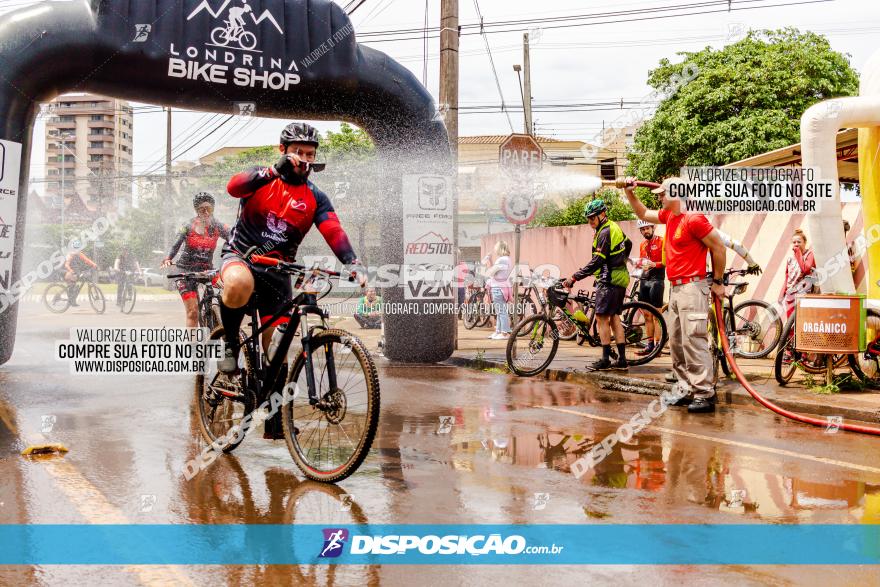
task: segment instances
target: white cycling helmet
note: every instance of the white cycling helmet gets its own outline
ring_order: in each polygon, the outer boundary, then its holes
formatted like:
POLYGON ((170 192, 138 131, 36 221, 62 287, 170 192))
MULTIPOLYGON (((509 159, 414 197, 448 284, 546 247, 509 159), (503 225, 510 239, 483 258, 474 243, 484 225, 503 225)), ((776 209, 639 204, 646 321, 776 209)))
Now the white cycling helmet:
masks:
POLYGON ((651 226, 651 227, 655 226, 654 223, 644 220, 639 219, 637 223, 637 227, 640 229, 644 227, 646 227, 651 226))

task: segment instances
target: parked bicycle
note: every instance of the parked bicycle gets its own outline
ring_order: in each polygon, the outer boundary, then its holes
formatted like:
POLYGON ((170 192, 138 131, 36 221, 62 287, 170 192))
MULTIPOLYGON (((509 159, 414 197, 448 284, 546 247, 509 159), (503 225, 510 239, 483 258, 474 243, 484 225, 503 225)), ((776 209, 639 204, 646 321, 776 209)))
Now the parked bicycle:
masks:
POLYGON ((810 375, 827 375, 842 367, 847 366, 858 376, 859 370, 856 355, 838 354, 831 355, 820 353, 803 352, 795 349, 795 330, 794 326, 797 319, 797 309, 786 320, 776 357, 773 363, 773 374, 780 385, 787 385, 792 379, 796 371, 802 371, 810 375))
MULTIPOLYGON (((774 306, 762 300, 754 299, 735 304, 735 296, 744 293, 749 285, 744 281, 730 281, 733 276, 743 276, 750 273, 747 269, 735 270, 729 269, 724 272, 723 283, 727 288, 722 310, 722 314, 731 352, 737 357, 753 359, 763 358, 770 354, 778 345, 783 331, 783 321, 774 306)), ((719 369, 726 376, 730 375, 731 371, 723 350, 714 310, 710 307, 709 326, 709 334, 710 350, 713 357, 713 372, 717 379, 719 369)))
MULTIPOLYGON (((270 398, 273 392, 284 391, 285 401, 281 409, 282 428, 287 447, 295 463, 308 478, 324 482, 336 482, 346 478, 356 471, 365 458, 372 444, 378 424, 380 397, 378 372, 365 345, 351 333, 329 327, 327 313, 317 305, 319 297, 312 293, 318 280, 323 286, 321 298, 326 296, 332 288, 329 278, 341 275, 330 270, 310 269, 303 266, 257 255, 248 255, 251 262, 293 278, 297 294, 273 316, 263 316, 264 327, 253 297, 249 303, 250 335, 241 335, 238 375, 228 376, 218 372, 213 360, 207 373, 197 376, 195 390, 201 433, 211 443, 225 437, 224 452, 231 452, 245 439, 241 429, 243 419, 270 398), (263 353, 260 337, 279 316, 286 316, 291 320, 290 327, 278 326, 268 352, 263 353), (289 365, 288 352, 298 332, 302 346, 295 352, 289 365), (309 318, 318 318, 318 324, 309 324, 309 318)), ((223 340, 223 327, 219 325, 211 334, 212 340, 223 340)))
POLYGON ((875 388, 880 387, 880 312, 869 307, 866 311, 866 351, 848 356, 849 365, 854 374, 867 386, 875 388))
POLYGON ((198 272, 190 272, 167 275, 168 279, 181 279, 197 283, 198 303, 198 326, 212 330, 221 324, 220 315, 220 298, 221 292, 219 271, 215 270, 198 272))
MULTIPOLYGON (((463 322, 466 329, 488 326, 496 319, 496 309, 489 292, 489 287, 470 287, 466 299, 466 306, 464 311, 463 322)), ((518 302, 519 310, 518 317, 534 315, 538 310, 540 304, 534 294, 531 287, 527 287, 520 295, 518 302)), ((511 310, 512 308, 513 298, 511 297, 511 310)), ((511 319, 515 318, 512 311, 511 319)))
POLYGON ((48 310, 54 313, 63 313, 72 305, 76 305, 77 299, 82 289, 86 288, 89 303, 94 311, 99 314, 105 313, 106 303, 103 293, 97 284, 96 271, 87 271, 78 274, 76 283, 71 285, 63 281, 51 283, 45 290, 43 296, 43 301, 48 310))
MULTIPOLYGON (((513 328, 514 335, 509 338, 506 351, 507 365, 513 373, 522 376, 533 376, 541 373, 550 365, 558 350, 560 337, 552 311, 557 307, 577 325, 579 343, 587 342, 594 347, 601 346, 595 318, 594 296, 580 291, 572 297, 562 286, 562 281, 558 281, 555 285, 547 290, 548 305, 544 312, 527 317, 513 328), (583 305, 586 319, 577 319, 568 306, 569 299, 583 305)), ((621 318, 626 346, 634 351, 625 358, 631 366, 646 364, 658 356, 667 339, 666 324, 658 309, 642 302, 625 302, 621 312, 621 318), (661 345, 654 347, 649 353, 641 355, 634 352, 644 348, 647 335, 645 322, 647 317, 653 318, 661 329, 661 345)), ((613 359, 617 358, 616 351, 612 350, 613 359)))

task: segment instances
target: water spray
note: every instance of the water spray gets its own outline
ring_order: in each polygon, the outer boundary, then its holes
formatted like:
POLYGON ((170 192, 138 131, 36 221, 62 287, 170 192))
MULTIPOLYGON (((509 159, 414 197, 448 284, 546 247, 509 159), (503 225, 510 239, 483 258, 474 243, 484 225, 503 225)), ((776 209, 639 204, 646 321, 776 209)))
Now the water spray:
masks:
MULTIPOLYGON (((725 329, 725 324, 722 315, 722 303, 713 295, 713 307, 723 350, 728 363, 740 384, 759 404, 784 417, 800 422, 816 426, 827 427, 828 421, 792 412, 781 407, 761 396, 755 388, 749 383, 736 361, 730 349, 729 342, 725 329)), ((655 182, 639 181, 628 182, 622 179, 603 180, 602 184, 622 188, 629 186, 654 189, 661 185, 655 182)), ((837 428, 847 431, 880 436, 880 428, 841 422, 837 428)))

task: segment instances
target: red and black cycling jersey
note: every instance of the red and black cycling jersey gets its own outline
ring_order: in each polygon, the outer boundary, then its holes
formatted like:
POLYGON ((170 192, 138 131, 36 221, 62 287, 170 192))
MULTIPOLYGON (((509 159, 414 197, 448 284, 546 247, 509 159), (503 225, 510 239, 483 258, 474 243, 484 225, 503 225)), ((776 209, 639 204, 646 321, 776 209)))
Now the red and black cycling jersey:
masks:
POLYGON ((208 226, 200 217, 195 217, 182 227, 167 257, 173 260, 178 251, 183 247, 183 251, 176 263, 179 268, 189 271, 196 271, 211 269, 214 253, 218 239, 223 238, 227 243, 230 239, 228 226, 212 218, 208 226))
POLYGON ((238 219, 232 230, 229 245, 240 254, 256 246, 261 254, 278 257, 287 261, 294 261, 298 247, 314 223, 338 259, 347 265, 356 260, 356 256, 348 238, 327 195, 309 181, 296 185, 283 181, 272 167, 255 167, 236 175, 229 182, 227 188, 228 194, 241 200, 238 219))
POLYGON ((66 259, 65 266, 70 270, 76 272, 81 272, 89 268, 96 269, 97 265, 87 256, 81 251, 70 253, 66 259))

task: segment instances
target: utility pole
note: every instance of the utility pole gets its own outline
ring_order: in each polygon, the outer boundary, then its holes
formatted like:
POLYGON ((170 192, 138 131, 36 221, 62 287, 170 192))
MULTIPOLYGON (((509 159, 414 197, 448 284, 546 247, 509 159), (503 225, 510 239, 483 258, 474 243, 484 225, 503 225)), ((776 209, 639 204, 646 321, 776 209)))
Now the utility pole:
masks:
POLYGON ((525 126, 525 133, 534 137, 534 129, 532 115, 532 101, 531 86, 530 63, 530 53, 529 34, 524 32, 523 39, 523 53, 524 85, 523 91, 525 126))
POLYGON ((165 212, 162 216, 163 228, 163 247, 166 251, 170 245, 170 231, 169 216, 172 212, 172 178, 171 174, 172 156, 172 111, 170 105, 167 109, 166 140, 166 158, 165 199, 164 197, 165 204, 164 208, 165 212))
MULTIPOLYGON (((453 224, 452 229, 456 245, 458 244, 458 198, 457 189, 459 110, 459 0, 441 0, 440 39, 440 72, 439 95, 440 107, 447 131, 453 168, 452 197, 453 224)), ((453 321, 453 348, 458 349, 458 330, 457 321, 453 321)), ((457 266, 461 260, 456 252, 453 258, 453 267, 457 266)), ((457 301, 457 294, 453 300, 457 301)))
POLYGON ((60 135, 61 157, 61 197, 60 201, 61 205, 60 216, 61 232, 61 247, 64 248, 65 242, 64 238, 65 218, 65 186, 66 162, 64 150, 65 146, 64 144, 65 140, 64 135, 60 135))
POLYGON ((453 159, 457 164, 458 153, 459 63, 459 0, 441 0, 440 62, 440 80, 439 97, 441 108, 444 113, 444 120, 448 133, 453 159))

